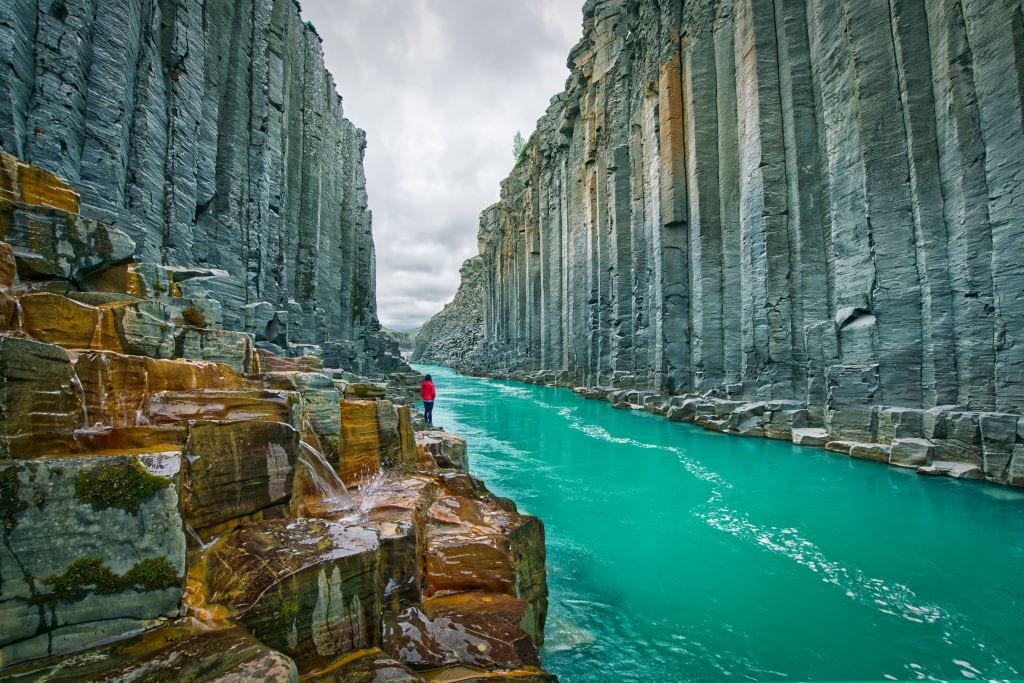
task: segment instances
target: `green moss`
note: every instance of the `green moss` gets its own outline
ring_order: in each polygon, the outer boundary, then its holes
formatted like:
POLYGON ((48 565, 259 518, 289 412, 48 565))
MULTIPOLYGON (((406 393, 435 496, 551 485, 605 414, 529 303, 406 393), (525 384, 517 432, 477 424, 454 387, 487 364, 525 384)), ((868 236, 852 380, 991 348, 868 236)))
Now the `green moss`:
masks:
POLYGON ((174 567, 165 557, 158 557, 144 560, 132 567, 122 578, 124 588, 140 587, 145 590, 159 590, 180 585, 180 580, 174 567))
POLYGON ((21 484, 17 468, 9 468, 0 473, 0 522, 3 526, 3 532, 5 539, 9 539, 11 533, 17 525, 17 515, 28 508, 28 503, 20 499, 21 484))
POLYGON ((366 385, 360 384, 354 384, 349 387, 349 391, 357 398, 363 398, 367 397, 368 393, 368 389, 366 385))
POLYGON ((300 610, 299 606, 297 602, 286 602, 281 605, 278 614, 281 620, 289 622, 297 616, 300 610))
POLYGON ((136 459, 129 462, 110 465, 96 470, 79 472, 75 482, 75 492, 79 499, 92 504, 95 509, 103 509, 117 507, 136 514, 142 501, 146 500, 171 483, 170 479, 150 474, 136 459))
POLYGON ((44 597, 44 600, 80 598, 90 591, 99 594, 112 594, 137 589, 145 591, 159 590, 180 585, 181 581, 174 567, 165 557, 149 558, 138 563, 132 567, 122 576, 117 575, 98 557, 84 557, 72 562, 63 573, 50 575, 42 581, 53 590, 53 595, 44 597))
POLYGON ((106 566, 100 558, 90 557, 77 559, 61 574, 54 574, 44 578, 43 583, 51 587, 56 595, 61 598, 70 598, 78 596, 90 590, 102 594, 121 592, 122 586, 120 578, 106 566))

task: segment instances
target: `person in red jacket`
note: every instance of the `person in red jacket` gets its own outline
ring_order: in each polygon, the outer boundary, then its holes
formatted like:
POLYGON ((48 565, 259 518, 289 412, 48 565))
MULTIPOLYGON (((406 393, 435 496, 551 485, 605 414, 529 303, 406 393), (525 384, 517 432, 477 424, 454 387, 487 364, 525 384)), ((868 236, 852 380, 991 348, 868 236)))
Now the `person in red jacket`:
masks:
POLYGON ((427 374, 420 388, 420 393, 424 406, 424 416, 427 423, 432 426, 432 413, 436 392, 431 375, 427 374))

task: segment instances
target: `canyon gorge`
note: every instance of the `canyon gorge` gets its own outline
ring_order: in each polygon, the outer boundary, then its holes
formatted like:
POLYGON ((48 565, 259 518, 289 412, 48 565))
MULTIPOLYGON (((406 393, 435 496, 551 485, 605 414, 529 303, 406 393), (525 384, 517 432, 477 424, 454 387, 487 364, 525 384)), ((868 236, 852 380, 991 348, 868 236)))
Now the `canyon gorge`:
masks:
POLYGON ((0 676, 3 680, 442 681, 552 681, 539 661, 547 604, 543 525, 469 475, 466 441, 423 423, 413 408, 421 376, 401 360, 397 344, 382 333, 377 317, 374 250, 363 163, 366 135, 346 119, 316 33, 293 0, 1 0, 0 5, 0 599, 0 676))
POLYGON ((584 37, 567 57, 571 73, 564 91, 554 97, 501 191, 501 200, 481 213, 478 255, 466 263, 457 298, 421 331, 415 357, 472 373, 571 387, 583 395, 652 411, 719 431, 793 441, 930 473, 1024 486, 1024 347, 1020 342, 1024 320, 1024 25, 1018 0, 903 0, 856 2, 845 0, 588 0, 584 6, 584 37))

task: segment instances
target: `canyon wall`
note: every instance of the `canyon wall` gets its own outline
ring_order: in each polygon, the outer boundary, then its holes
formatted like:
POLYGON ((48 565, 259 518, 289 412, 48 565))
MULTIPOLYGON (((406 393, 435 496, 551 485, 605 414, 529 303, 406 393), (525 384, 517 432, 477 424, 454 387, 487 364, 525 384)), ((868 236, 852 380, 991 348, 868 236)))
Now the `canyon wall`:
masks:
POLYGON ((484 261, 478 256, 466 260, 460 269, 461 285, 452 302, 423 326, 414 338, 413 355, 421 363, 461 363, 466 361, 466 354, 477 348, 483 337, 484 261))
POLYGON ((1024 455, 1018 445, 1017 417, 1024 406, 1024 35, 1020 0, 675 0, 589 0, 584 6, 584 37, 569 55, 570 78, 531 136, 526 155, 503 183, 500 203, 484 212, 480 256, 484 263, 484 340, 450 355, 461 368, 486 372, 533 373, 564 385, 643 390, 662 396, 694 396, 801 411, 797 425, 823 429, 829 442, 894 444, 899 438, 916 440, 921 462, 936 457, 975 462, 991 480, 1024 482, 1024 455))
MULTIPOLYGON (((80 216, 109 224, 134 240, 136 262, 176 268, 173 279, 185 294, 219 303, 226 328, 248 331, 276 344, 339 341, 373 346, 376 328, 374 253, 363 166, 365 134, 346 119, 331 75, 326 70, 316 29, 301 20, 298 2, 283 0, 0 0, 0 149, 66 179, 81 195, 80 216)), ((29 250, 27 241, 15 224, 7 235, 18 254, 29 250)), ((75 281, 70 286, 96 290, 98 283, 75 281)))

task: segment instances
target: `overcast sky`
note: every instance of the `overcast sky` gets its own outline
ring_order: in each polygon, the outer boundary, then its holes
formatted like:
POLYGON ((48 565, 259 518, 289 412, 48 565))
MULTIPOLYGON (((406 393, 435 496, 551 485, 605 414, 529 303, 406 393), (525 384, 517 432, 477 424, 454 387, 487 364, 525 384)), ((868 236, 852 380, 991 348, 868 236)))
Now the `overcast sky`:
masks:
POLYGON ((368 133, 366 167, 377 257, 378 311, 383 325, 403 329, 419 325, 443 307, 457 290, 461 261, 475 254, 479 213, 499 198, 499 183, 513 167, 512 140, 517 129, 527 138, 552 97, 564 88, 568 50, 581 38, 582 0, 302 0, 303 14, 320 33, 328 67, 337 82, 347 117, 368 133))

